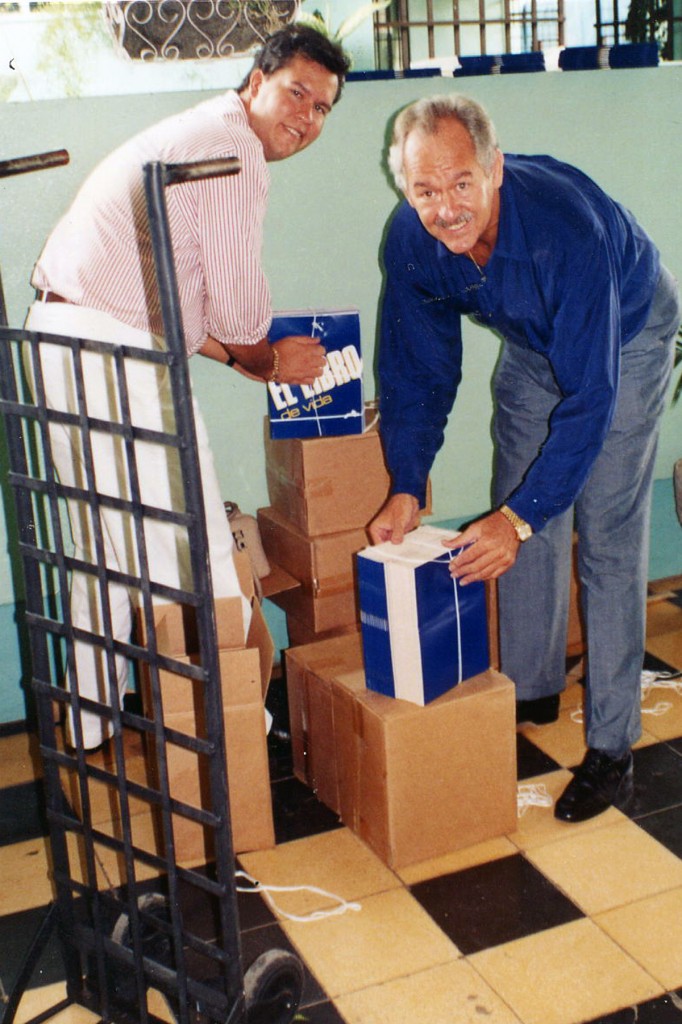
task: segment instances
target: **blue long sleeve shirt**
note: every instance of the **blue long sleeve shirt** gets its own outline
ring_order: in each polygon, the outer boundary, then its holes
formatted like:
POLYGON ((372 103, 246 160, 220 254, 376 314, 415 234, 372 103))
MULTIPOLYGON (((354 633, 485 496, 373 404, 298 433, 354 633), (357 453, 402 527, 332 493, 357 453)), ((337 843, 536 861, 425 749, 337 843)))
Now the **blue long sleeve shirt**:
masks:
POLYGON ((378 368, 382 435, 394 493, 411 493, 423 504, 428 474, 444 438, 444 430, 460 384, 462 356, 461 315, 469 315, 498 332, 506 342, 541 352, 550 363, 561 396, 549 420, 547 440, 507 503, 536 530, 574 503, 601 448, 612 419, 618 388, 620 351, 645 325, 659 274, 659 252, 631 214, 579 170, 550 158, 506 155, 502 187, 498 238, 489 262, 480 272, 468 257, 453 254, 423 228, 415 211, 404 201, 392 221, 384 251, 386 278, 378 368))

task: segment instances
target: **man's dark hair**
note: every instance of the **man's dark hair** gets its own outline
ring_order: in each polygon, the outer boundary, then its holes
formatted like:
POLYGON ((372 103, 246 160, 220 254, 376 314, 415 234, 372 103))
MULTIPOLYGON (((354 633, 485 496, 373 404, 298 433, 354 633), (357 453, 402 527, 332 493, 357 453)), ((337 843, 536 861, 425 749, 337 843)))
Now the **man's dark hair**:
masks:
POLYGON ((259 69, 268 76, 286 66, 297 56, 302 56, 321 65, 337 76, 339 84, 334 103, 339 101, 346 75, 350 67, 350 60, 340 45, 334 42, 321 32, 309 26, 293 23, 274 33, 267 38, 256 56, 252 67, 237 91, 242 93, 248 86, 250 77, 253 71, 259 69))

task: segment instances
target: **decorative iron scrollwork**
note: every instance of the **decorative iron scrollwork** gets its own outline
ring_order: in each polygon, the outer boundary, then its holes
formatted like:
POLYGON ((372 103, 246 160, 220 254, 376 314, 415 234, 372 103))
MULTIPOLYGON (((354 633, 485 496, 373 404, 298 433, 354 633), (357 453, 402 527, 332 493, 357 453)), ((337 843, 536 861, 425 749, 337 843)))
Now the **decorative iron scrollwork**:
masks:
POLYGON ((246 0, 242 3, 235 0, 117 0, 104 3, 104 16, 118 49, 134 60, 202 60, 242 55, 251 51, 273 32, 295 19, 301 0, 246 0))

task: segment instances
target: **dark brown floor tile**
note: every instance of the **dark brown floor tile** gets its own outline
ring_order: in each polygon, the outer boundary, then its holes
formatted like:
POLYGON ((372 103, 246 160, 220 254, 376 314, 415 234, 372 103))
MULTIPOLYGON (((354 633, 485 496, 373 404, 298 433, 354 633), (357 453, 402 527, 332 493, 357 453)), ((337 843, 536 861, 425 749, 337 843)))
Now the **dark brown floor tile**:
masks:
POLYGON ((677 856, 682 859, 682 803, 676 807, 671 808, 638 818, 636 824, 677 856))
POLYGON ((636 819, 660 810, 682 804, 682 760, 668 743, 662 742, 639 748, 634 751, 635 791, 634 801, 626 812, 630 818, 636 819))
POLYGON ((517 733, 517 774, 519 781, 548 773, 556 770, 561 767, 556 761, 540 749, 522 733, 517 733))
POLYGON ((467 955, 581 918, 583 913, 550 883, 541 873, 519 854, 417 884, 411 888, 412 894, 460 950, 467 955))
POLYGON ((592 1019, 584 1024, 678 1024, 682 1018, 682 988, 675 993, 670 993, 634 1007, 627 1007, 608 1015, 592 1019))
POLYGON ((272 787, 273 812, 276 840, 278 844, 328 831, 341 826, 337 815, 318 801, 310 789, 295 778, 276 781, 272 787))
POLYGON ((44 793, 42 780, 35 781, 0 789, 0 845, 6 845, 32 839, 47 834, 44 793))

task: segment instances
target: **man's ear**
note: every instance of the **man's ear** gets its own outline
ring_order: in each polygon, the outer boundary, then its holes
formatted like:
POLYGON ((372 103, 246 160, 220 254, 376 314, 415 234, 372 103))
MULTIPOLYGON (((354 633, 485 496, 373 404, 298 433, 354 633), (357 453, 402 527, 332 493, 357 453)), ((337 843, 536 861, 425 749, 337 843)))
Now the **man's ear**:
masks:
POLYGON ((493 165, 492 175, 493 179, 493 184, 495 188, 500 188, 503 180, 504 160, 504 155, 500 149, 497 149, 493 165))
POLYGON ((265 77, 264 73, 260 68, 256 68, 252 72, 249 78, 248 91, 250 98, 255 98, 265 77))

